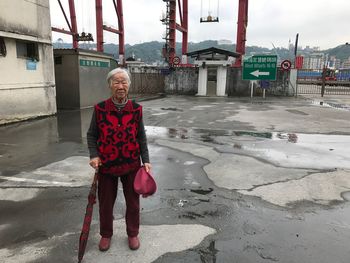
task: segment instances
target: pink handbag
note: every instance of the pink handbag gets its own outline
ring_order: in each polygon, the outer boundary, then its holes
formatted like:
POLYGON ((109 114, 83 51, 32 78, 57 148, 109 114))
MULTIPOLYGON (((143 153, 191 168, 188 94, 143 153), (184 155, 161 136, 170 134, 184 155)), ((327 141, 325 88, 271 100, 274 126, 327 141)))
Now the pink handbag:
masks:
POLYGON ((137 172, 134 181, 134 191, 139 194, 143 196, 141 197, 146 197, 152 195, 156 192, 157 188, 156 183, 154 179, 150 173, 146 172, 145 168, 142 166, 137 172))

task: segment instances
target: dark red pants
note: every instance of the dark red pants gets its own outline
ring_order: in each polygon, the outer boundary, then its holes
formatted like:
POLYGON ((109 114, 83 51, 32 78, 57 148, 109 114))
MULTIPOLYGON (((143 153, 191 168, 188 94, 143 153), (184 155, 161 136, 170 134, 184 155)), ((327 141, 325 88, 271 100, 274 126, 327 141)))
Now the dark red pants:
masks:
POLYGON ((127 235, 131 237, 137 236, 139 232, 140 214, 140 202, 139 195, 134 191, 133 184, 134 180, 137 170, 136 171, 119 177, 114 177, 113 176, 105 175, 100 174, 98 181, 98 195, 99 205, 100 227, 100 235, 103 237, 111 237, 113 234, 113 209, 115 201, 117 196, 118 184, 118 178, 120 179, 122 183, 126 206, 126 213, 125 218, 127 235))

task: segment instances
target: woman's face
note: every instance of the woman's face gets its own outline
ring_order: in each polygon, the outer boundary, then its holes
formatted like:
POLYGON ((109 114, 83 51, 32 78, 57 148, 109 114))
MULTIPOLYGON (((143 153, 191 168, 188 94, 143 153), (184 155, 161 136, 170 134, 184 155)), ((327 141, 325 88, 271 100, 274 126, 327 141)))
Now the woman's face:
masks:
POLYGON ((129 86, 127 79, 124 73, 120 72, 112 76, 110 84, 110 86, 113 98, 121 102, 124 101, 128 94, 129 86))

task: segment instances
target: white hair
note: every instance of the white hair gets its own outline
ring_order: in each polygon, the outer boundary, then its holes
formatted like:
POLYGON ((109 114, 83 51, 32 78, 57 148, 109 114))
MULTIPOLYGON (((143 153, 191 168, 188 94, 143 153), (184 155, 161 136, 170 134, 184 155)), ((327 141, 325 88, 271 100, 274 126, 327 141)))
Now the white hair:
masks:
POLYGON ((129 87, 131 83, 130 74, 128 70, 124 68, 119 67, 117 68, 116 68, 112 70, 108 73, 106 78, 107 82, 109 85, 110 87, 111 83, 111 79, 114 75, 118 73, 122 73, 125 77, 128 83, 128 85, 129 87))

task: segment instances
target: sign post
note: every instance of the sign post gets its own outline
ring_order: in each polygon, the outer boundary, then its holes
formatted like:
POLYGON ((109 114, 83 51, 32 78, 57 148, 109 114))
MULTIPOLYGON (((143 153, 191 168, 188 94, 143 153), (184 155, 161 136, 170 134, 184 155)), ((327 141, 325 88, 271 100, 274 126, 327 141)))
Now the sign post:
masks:
MULTIPOLYGON (((243 61, 243 68, 242 79, 251 81, 250 85, 251 91, 251 97, 253 97, 253 81, 262 80, 276 80, 277 66, 277 55, 253 55, 255 56, 245 57, 243 61)), ((263 90, 263 96, 265 99, 265 87, 263 90)))

